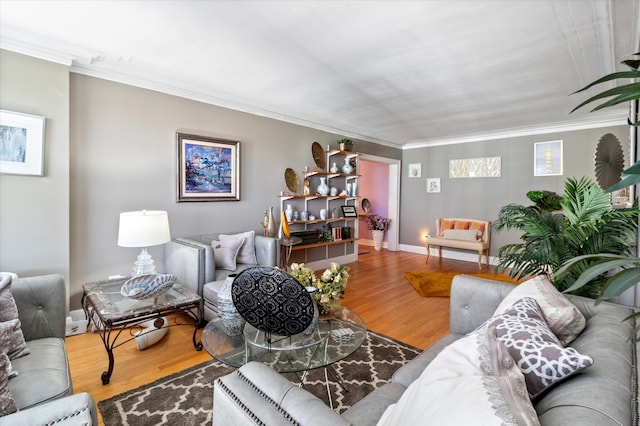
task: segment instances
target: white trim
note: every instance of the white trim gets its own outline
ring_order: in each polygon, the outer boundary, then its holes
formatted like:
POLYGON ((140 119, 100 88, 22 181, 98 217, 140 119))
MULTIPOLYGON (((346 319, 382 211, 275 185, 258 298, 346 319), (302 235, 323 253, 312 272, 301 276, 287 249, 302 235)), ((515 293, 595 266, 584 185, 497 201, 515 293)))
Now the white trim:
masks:
MULTIPOLYGON (((476 252, 469 252, 453 250, 445 248, 442 248, 442 258, 452 259, 470 262, 477 264, 478 257, 476 252)), ((415 246, 402 244, 399 249, 402 251, 425 255, 425 262, 426 260, 426 248, 423 246, 415 246)), ((433 259, 438 259, 438 248, 432 248, 429 260, 433 262, 433 259)), ((494 256, 489 256, 489 261, 490 265, 497 265, 497 260, 494 256)), ((483 260, 482 264, 484 265, 486 260, 483 255, 483 260)))

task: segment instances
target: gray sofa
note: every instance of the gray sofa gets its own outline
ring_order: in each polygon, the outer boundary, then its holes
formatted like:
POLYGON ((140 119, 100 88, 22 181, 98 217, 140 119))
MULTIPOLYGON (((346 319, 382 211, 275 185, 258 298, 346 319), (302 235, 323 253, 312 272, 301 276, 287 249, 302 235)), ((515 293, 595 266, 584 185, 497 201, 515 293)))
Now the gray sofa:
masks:
MULTIPOLYGON (((391 381, 371 393, 340 416, 308 392, 291 383, 265 365, 253 362, 228 375, 216 380, 214 388, 214 424, 255 424, 254 419, 258 419, 266 425, 284 425, 296 422, 302 425, 375 425, 387 407, 399 400, 408 386, 412 383, 443 348, 470 332, 490 318, 502 300, 515 287, 509 284, 461 275, 453 279, 450 303, 450 332, 395 373, 391 381)), ((630 307, 609 303, 595 305, 593 300, 575 296, 567 296, 587 319, 586 328, 570 345, 582 353, 590 355, 595 362, 592 366, 556 384, 532 401, 541 425, 638 425, 637 374, 637 348, 627 340, 635 326, 635 320, 626 319, 633 311, 630 307)))
POLYGON ((16 303, 21 326, 30 354, 13 360, 12 367, 19 375, 9 379, 8 387, 19 411, 0 418, 0 426, 41 424, 76 425, 98 424, 96 407, 92 398, 88 393, 73 394, 70 372, 65 345, 66 293, 64 278, 57 274, 14 279, 11 285, 11 292, 16 303))
MULTIPOLYGON (((228 275, 232 273, 238 273, 247 268, 255 266, 277 266, 279 262, 279 239, 256 234, 254 239, 256 263, 238 263, 235 271, 216 268, 215 255, 211 242, 219 239, 219 234, 205 234, 203 235, 176 238, 165 245, 165 254, 164 258, 165 272, 175 275, 180 283, 203 297, 204 305, 204 318, 208 321, 218 314, 218 293, 228 275)), ((232 235, 238 233, 228 233, 225 235, 232 235)))

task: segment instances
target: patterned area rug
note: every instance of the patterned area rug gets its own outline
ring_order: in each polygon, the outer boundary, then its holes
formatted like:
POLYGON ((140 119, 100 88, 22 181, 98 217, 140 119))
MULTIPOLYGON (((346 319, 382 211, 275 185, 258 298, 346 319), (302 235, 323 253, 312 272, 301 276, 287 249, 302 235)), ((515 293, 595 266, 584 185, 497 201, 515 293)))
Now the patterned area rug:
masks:
MULTIPOLYGON (((106 426, 127 425, 135 426, 158 425, 210 425, 212 421, 213 383, 216 378, 236 370, 215 360, 198 365, 98 403, 106 426)), ((335 411, 341 413, 375 389, 388 382, 395 371, 422 351, 421 350, 376 333, 369 331, 363 345, 350 356, 334 365, 335 369, 341 376, 348 391, 344 391, 334 380, 331 369, 329 369, 330 386, 335 411)), ((310 372, 305 380, 305 388, 328 404, 323 369, 318 369, 310 372)), ((288 373, 286 377, 297 384, 297 377, 288 373)))

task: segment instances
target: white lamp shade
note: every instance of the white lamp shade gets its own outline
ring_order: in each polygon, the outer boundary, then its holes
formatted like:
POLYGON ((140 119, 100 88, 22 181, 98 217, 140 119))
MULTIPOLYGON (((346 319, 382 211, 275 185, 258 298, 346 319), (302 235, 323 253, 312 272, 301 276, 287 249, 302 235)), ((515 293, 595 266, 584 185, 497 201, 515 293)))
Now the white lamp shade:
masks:
POLYGON ((168 216, 167 211, 144 211, 124 212, 120 214, 118 241, 118 245, 124 247, 147 247, 164 244, 171 240, 168 216))

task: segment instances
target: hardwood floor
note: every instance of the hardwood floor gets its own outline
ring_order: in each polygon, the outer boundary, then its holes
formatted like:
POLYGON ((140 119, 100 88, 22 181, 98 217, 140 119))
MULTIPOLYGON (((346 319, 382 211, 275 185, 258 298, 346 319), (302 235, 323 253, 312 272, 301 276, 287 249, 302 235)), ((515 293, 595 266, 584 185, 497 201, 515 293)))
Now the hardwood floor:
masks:
MULTIPOLYGON (((362 251, 367 249, 369 253, 360 254, 358 262, 350 264, 350 277, 343 304, 359 314, 369 329, 421 348, 427 347, 440 337, 448 332, 449 298, 422 298, 403 276, 405 271, 433 271, 469 273, 478 273, 477 263, 443 259, 431 258, 429 264, 425 263, 425 255, 402 252, 376 251, 372 247, 360 246, 362 251)), ((67 337, 66 342, 75 394, 81 392, 89 392, 97 402, 211 359, 206 351, 197 352, 193 347, 191 339, 193 328, 184 326, 171 328, 163 340, 144 351, 138 351, 135 340, 114 349, 115 363, 114 371, 109 385, 102 385, 100 378, 108 363, 107 354, 97 333, 91 333, 67 337)), ((487 267, 483 264, 483 272, 488 272, 487 267)))

